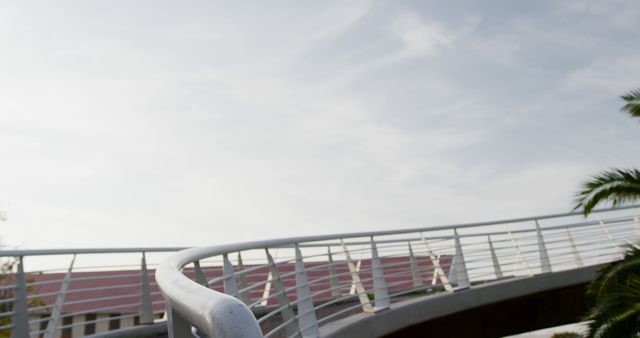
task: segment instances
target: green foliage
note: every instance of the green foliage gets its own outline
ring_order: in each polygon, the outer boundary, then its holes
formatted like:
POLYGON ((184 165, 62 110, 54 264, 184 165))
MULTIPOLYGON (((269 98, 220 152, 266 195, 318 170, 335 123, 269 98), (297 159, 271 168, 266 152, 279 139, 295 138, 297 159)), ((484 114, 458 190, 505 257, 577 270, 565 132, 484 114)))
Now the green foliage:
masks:
POLYGON ((583 183, 583 189, 577 194, 575 202, 577 203, 575 209, 583 209, 585 216, 589 214, 597 204, 606 200, 611 201, 614 206, 629 201, 640 199, 640 172, 636 169, 611 169, 613 170, 603 172, 595 176, 583 183))
MULTIPOLYGON (((588 294, 595 302, 586 319, 591 320, 589 338, 609 338, 640 337, 640 246, 631 246, 623 260, 611 263, 602 269, 600 276, 589 285, 588 294)), ((583 188, 576 196, 577 209, 581 208, 586 216, 601 202, 609 201, 614 205, 634 200, 640 200, 640 171, 636 169, 611 169, 591 178, 583 183, 583 188)), ((628 113, 633 117, 640 117, 640 90, 634 90, 620 97, 627 103, 620 110, 628 113)))
POLYGON ((627 112, 633 117, 640 117, 640 90, 634 90, 620 97, 627 103, 621 109, 621 111, 627 112))
MULTIPOLYGON (((640 199, 640 172, 636 169, 619 169, 616 168, 603 172, 582 183, 582 190, 577 193, 575 201, 577 204, 574 210, 578 209, 582 209, 585 216, 589 214, 595 206, 602 202, 608 201, 615 205, 629 201, 640 199)), ((640 90, 634 90, 620 97, 627 103, 620 110, 624 112, 628 112, 633 117, 640 117, 640 90)))
POLYGON ((588 295, 594 298, 595 304, 586 319, 592 320, 587 338, 610 338, 639 337, 640 327, 640 277, 638 273, 640 269, 640 248, 634 246, 629 249, 623 260, 611 263, 603 268, 600 272, 600 276, 591 283, 588 288, 588 295))

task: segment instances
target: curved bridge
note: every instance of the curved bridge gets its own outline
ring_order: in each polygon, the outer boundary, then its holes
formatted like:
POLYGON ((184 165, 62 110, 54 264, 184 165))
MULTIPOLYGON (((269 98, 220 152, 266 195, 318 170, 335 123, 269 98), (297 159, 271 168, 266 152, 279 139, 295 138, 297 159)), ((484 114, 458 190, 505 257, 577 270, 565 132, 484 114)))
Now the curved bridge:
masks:
MULTIPOLYGON (((374 337, 393 334, 406 336, 414 329, 424 334, 425 327, 415 325, 478 309, 487 312, 492 306, 547 296, 552 292, 579 288, 593 277, 595 266, 619 259, 624 253, 624 246, 636 241, 640 220, 627 208, 600 210, 587 220, 578 214, 561 214, 470 224, 283 239, 183 250, 163 261, 156 272, 156 278, 168 307, 170 336, 178 337, 374 337)), ((497 329, 485 335, 507 334, 497 329)), ((521 325, 522 331, 535 328, 521 325)), ((530 326, 555 324, 540 323, 530 326)))
POLYGON ((172 337, 256 337, 425 336, 498 336, 571 321, 583 309, 581 288, 592 278, 594 267, 620 258, 626 245, 636 241, 640 221, 633 207, 597 211, 588 220, 577 214, 552 215, 470 224, 283 239, 200 248, 127 248, 0 250, 0 335, 17 338, 44 337, 48 338, 93 336, 110 337, 147 336, 169 332, 172 337))

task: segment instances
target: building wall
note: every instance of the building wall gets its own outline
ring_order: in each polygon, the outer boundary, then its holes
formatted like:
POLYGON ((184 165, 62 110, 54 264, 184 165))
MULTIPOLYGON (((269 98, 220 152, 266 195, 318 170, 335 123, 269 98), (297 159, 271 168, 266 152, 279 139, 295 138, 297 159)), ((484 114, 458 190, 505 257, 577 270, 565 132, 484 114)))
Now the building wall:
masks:
MULTIPOLYGON (((95 320, 95 333, 102 333, 110 331, 110 326, 119 329, 133 327, 137 318, 133 316, 131 317, 112 319, 115 314, 108 314, 97 314, 95 320)), ((84 323, 88 320, 85 314, 74 316, 70 324, 81 324, 66 330, 60 329, 56 330, 55 338, 73 338, 85 336, 87 326, 92 325, 84 323)), ((48 322, 47 320, 44 321, 30 324, 30 332, 40 331, 46 329, 48 322)), ((40 315, 30 316, 30 320, 43 319, 46 317, 40 315)), ((42 337, 43 333, 42 331, 38 337, 42 337)), ((58 326, 58 327, 62 326, 62 321, 58 326)))

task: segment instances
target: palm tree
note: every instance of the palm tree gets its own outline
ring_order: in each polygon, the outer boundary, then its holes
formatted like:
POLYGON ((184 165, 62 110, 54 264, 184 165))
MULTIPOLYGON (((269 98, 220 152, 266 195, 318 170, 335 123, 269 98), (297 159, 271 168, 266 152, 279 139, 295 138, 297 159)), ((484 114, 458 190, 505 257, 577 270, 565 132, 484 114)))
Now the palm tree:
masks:
POLYGON ((588 338, 607 338, 640 337, 640 277, 637 273, 640 269, 640 246, 633 246, 628 251, 623 260, 612 263, 606 266, 600 271, 601 275, 588 285, 588 294, 594 298, 595 304, 586 319, 590 320, 588 338))
MULTIPOLYGON (((602 172, 595 176, 584 182, 582 190, 576 195, 575 201, 577 204, 574 209, 582 209, 586 217, 592 211, 594 207, 602 202, 611 201, 614 206, 628 201, 640 199, 640 171, 636 169, 619 169, 615 168, 610 170, 602 172)), ((620 110, 628 113, 633 117, 640 117, 640 90, 634 90, 620 97, 627 103, 620 110)))
MULTIPOLYGON (((634 245, 629 248, 624 259, 607 265, 600 271, 600 275, 588 285, 588 294, 594 298, 595 302, 586 319, 590 320, 588 338, 630 337, 640 337, 640 274, 640 246, 634 245)), ((582 190, 576 195, 576 209, 582 209, 586 217, 600 202, 608 201, 615 205, 634 200, 640 200, 640 171, 636 169, 621 169, 615 168, 599 174, 584 182, 582 190)), ((633 117, 640 117, 640 90, 634 90, 620 97, 627 103, 620 110, 628 113, 633 117)))

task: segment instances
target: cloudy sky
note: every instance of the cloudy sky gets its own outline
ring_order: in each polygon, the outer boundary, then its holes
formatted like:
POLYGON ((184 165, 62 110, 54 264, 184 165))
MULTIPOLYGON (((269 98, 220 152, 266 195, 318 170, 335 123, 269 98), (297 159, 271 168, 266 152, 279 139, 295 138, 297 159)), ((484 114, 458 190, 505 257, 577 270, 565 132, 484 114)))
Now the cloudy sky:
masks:
POLYGON ((637 165, 640 124, 619 111, 621 94, 640 87, 640 7, 636 1, 574 1, 355 1, 209 2, 120 1, 0 2, 0 207, 8 211, 8 219, 0 224, 1 242, 28 248, 62 247, 202 245, 277 237, 456 223, 569 211, 580 182, 589 175, 613 166, 627 167, 637 165))

